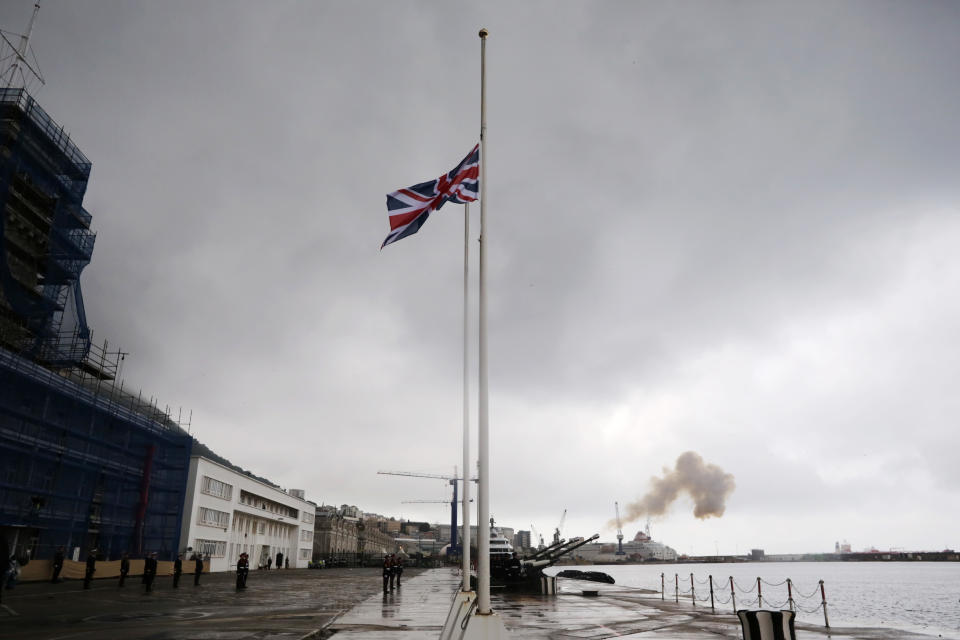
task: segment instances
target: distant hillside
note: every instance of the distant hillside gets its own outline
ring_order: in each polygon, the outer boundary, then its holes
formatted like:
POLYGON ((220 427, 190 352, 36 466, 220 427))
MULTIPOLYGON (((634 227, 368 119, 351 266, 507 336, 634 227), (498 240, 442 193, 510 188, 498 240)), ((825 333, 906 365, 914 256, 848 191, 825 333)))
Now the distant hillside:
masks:
POLYGON ((227 459, 221 456, 193 437, 192 451, 191 455, 197 455, 212 460, 217 463, 230 468, 251 478, 269 485, 281 490, 280 486, 263 477, 258 476, 253 473, 234 464, 227 459))

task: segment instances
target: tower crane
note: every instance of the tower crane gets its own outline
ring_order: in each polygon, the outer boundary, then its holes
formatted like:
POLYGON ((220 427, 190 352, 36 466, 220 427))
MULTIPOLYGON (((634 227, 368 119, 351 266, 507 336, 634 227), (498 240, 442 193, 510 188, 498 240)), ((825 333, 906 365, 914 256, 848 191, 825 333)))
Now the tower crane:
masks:
POLYGON ((565 521, 567 513, 567 509, 565 508, 562 515, 561 519, 554 533, 554 544, 560 543, 560 538, 565 521))
MULTIPOLYGON (((465 478, 457 476, 457 471, 455 467, 453 476, 438 474, 430 474, 413 472, 395 471, 378 471, 377 473, 381 475, 393 475, 411 477, 430 478, 446 480, 453 488, 453 497, 450 502, 451 506, 451 539, 449 548, 451 553, 456 553, 459 548, 457 542, 457 526, 458 482, 463 481, 465 478)), ((476 482, 477 478, 466 478, 469 480, 476 482)))
POLYGON ((621 518, 619 510, 618 502, 615 502, 615 509, 617 528, 617 532, 618 548, 614 555, 625 555, 622 544, 623 540, 622 525, 621 518))

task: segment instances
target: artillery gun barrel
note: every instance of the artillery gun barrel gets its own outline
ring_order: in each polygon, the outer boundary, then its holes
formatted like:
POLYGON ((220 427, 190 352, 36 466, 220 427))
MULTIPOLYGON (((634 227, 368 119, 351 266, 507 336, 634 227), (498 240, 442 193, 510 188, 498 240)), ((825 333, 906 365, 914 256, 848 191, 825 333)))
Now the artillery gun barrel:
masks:
POLYGON ((595 534, 589 538, 576 538, 558 545, 554 545, 553 551, 544 557, 536 558, 536 557, 525 560, 525 564, 530 567, 539 568, 550 566, 557 562, 561 556, 582 546, 598 538, 600 534, 595 534))
POLYGON ((559 548, 565 544, 566 544, 566 540, 559 540, 561 541, 552 544, 544 548, 537 551, 525 559, 530 560, 535 560, 539 559, 543 556, 548 555, 554 550, 559 548))
POLYGON ((549 556, 557 559, 561 556, 566 554, 590 542, 599 538, 599 534, 595 534, 589 538, 576 538, 569 541, 550 554, 549 556))

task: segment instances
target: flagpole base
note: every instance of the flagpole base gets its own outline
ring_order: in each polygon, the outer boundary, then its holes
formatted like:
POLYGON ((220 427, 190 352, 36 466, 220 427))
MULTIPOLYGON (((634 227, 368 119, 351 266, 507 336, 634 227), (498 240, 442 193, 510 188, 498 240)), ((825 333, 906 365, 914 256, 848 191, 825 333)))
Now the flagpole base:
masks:
POLYGON ((478 614, 474 609, 466 621, 466 626, 458 640, 507 640, 509 636, 502 618, 494 612, 487 614, 478 614))
POLYGON ((440 640, 460 640, 463 633, 461 626, 466 617, 475 611, 476 593, 473 591, 458 591, 455 595, 449 612, 440 635, 440 640))

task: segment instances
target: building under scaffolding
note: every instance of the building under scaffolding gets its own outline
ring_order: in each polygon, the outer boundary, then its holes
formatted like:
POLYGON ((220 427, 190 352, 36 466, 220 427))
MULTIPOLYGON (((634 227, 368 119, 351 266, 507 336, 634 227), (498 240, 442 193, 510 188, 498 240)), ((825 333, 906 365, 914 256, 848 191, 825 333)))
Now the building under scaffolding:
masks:
POLYGON ((29 549, 37 557, 49 557, 62 544, 70 555, 95 546, 104 557, 115 558, 126 550, 135 556, 154 551, 169 559, 178 549, 192 439, 165 412, 114 382, 124 354, 92 345, 80 285, 80 273, 91 260, 95 236, 90 227, 92 217, 82 203, 92 165, 70 138, 23 88, 0 88, 0 375, 0 531, 20 550, 29 549))

